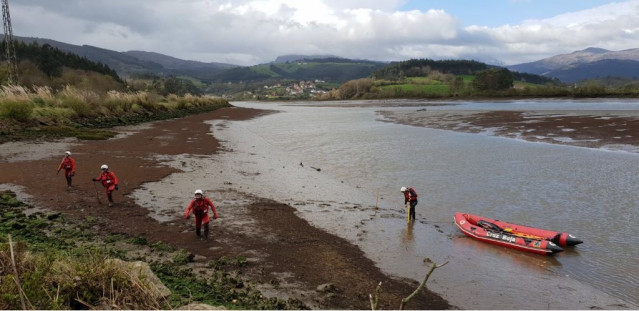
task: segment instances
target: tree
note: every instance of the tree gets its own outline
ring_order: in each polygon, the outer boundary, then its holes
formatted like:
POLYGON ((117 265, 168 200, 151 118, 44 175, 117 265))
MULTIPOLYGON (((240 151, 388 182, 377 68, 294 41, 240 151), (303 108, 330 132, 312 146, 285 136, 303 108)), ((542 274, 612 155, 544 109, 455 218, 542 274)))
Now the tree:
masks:
POLYGON ((175 77, 169 77, 164 82, 164 89, 162 92, 163 95, 174 94, 179 96, 183 96, 188 93, 192 95, 201 95, 202 91, 191 81, 186 79, 182 79, 175 77))
POLYGON ((512 87, 514 82, 512 74, 510 71, 504 68, 496 69, 498 68, 493 68, 485 70, 479 71, 472 82, 472 86, 477 90, 482 91, 497 91, 504 90, 508 89, 512 87))
POLYGON ((458 76, 454 78, 454 79, 450 84, 450 93, 453 95, 458 95, 462 93, 463 93, 465 86, 464 79, 460 76, 458 76))

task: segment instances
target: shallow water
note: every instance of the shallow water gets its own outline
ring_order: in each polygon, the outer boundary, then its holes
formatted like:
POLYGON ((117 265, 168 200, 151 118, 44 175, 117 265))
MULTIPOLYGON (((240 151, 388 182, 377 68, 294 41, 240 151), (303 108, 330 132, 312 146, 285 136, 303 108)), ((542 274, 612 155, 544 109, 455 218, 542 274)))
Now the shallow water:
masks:
MULTIPOLYGON (((639 167, 637 154, 527 142, 478 134, 468 134, 378 122, 375 111, 382 109, 408 109, 404 107, 391 108, 328 108, 256 103, 233 103, 239 106, 281 109, 285 112, 230 126, 228 130, 259 138, 268 150, 276 150, 309 166, 321 168, 321 175, 355 188, 361 193, 353 193, 351 202, 370 206, 379 205, 380 210, 376 216, 336 212, 335 224, 321 219, 327 216, 310 208, 299 208, 312 221, 356 241, 387 272, 420 280, 425 270, 422 259, 427 256, 437 262, 450 261, 446 271, 438 271, 431 286, 444 290, 460 286, 468 290, 467 296, 490 307, 517 308, 579 308, 576 301, 569 303, 556 296, 557 291, 577 295, 577 287, 584 284, 634 304, 639 304, 639 271, 637 267, 639 232, 635 224, 639 219, 639 167), (583 239, 586 243, 549 258, 483 244, 463 237, 452 224, 452 216, 457 210, 548 229, 568 231, 583 239), (413 186, 419 191, 418 219, 426 221, 407 228, 401 206, 403 202, 399 188, 403 185, 413 186), (543 302, 530 302, 528 286, 536 288, 543 302), (349 218, 362 218, 354 233, 346 233, 356 221, 349 218), (506 294, 519 287, 526 298, 506 294), (499 305, 485 290, 494 294, 502 292, 499 305)), ((520 109, 544 108, 553 110, 553 103, 527 101, 516 105, 520 109)), ((614 102, 613 110, 638 108, 635 102, 614 102)), ((605 111, 605 105, 587 100, 584 109, 605 111)), ((555 109, 578 109, 579 102, 562 102, 555 109)), ((485 103, 464 103, 454 107, 468 109, 485 103)), ((330 201, 332 194, 322 193, 318 196, 330 201)), ((490 103, 490 110, 508 103, 490 103)), ((334 196, 340 202, 345 200, 342 195, 334 196)))
MULTIPOLYGON (((232 103, 237 106, 275 109, 283 112, 248 121, 211 120, 213 135, 222 140, 225 147, 234 152, 194 158, 187 155, 163 159, 184 171, 157 183, 150 183, 133 193, 141 205, 153 198, 153 212, 158 220, 165 221, 182 212, 186 198, 175 197, 175 193, 191 193, 192 189, 201 188, 210 193, 215 203, 219 190, 232 189, 283 202, 295 207, 301 216, 313 224, 355 243, 386 273, 421 281, 428 268, 426 256, 437 263, 450 262, 432 275, 427 286, 457 306, 466 309, 587 309, 593 307, 609 309, 637 308, 639 304, 638 229, 634 225, 638 220, 639 154, 535 143, 480 134, 468 134, 380 122, 377 110, 419 109, 420 102, 397 101, 383 103, 347 102, 357 107, 341 108, 332 103, 319 107, 314 103, 232 103), (530 254, 468 239, 453 225, 452 216, 457 210, 548 229, 569 231, 586 242, 553 257, 530 254), (416 223, 407 226, 399 187, 414 186, 420 194, 416 223), (171 194, 163 190, 168 182, 172 188, 171 194)), ((438 109, 471 109, 484 103, 463 103, 455 106, 438 106, 438 109)), ((223 201, 217 204, 219 213, 239 208, 236 203, 223 201)), ((545 109, 553 109, 553 103, 526 101, 516 107, 543 105, 545 109)), ((561 102, 559 109, 577 109, 578 103, 561 102)), ((584 102, 587 110, 601 110, 600 103, 584 102)), ((614 104, 616 110, 633 108, 633 103, 614 104)), ((492 107, 506 106, 512 107, 509 103, 488 103, 492 107)))

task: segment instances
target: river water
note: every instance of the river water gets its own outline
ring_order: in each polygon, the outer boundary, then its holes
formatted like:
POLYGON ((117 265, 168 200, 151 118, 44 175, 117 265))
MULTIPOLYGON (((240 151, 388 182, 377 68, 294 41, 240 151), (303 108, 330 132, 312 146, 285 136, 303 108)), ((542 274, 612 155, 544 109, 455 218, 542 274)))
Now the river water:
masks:
MULTIPOLYGON (((407 106, 405 101, 355 102, 329 103, 303 102, 290 103, 232 102, 235 106, 277 110, 281 112, 248 121, 212 121, 212 134, 224 141, 224 146, 234 152, 217 154, 211 159, 198 159, 200 167, 210 168, 182 179, 186 191, 206 179, 211 190, 231 187, 290 204, 298 209, 299 215, 315 225, 355 243, 386 273, 421 281, 429 267, 423 259, 448 264, 433 273, 427 286, 462 309, 636 309, 639 304, 639 174, 639 153, 595 149, 529 142, 483 134, 471 134, 383 122, 378 110, 420 110, 419 101, 407 106), (467 238, 453 225, 454 212, 466 212, 526 225, 571 233, 582 239, 584 243, 551 257, 532 254, 483 243, 467 238), (416 223, 406 225, 401 186, 413 186, 420 195, 416 223)), ((457 102, 455 106, 427 107, 433 109, 492 110, 496 109, 595 110, 639 110, 639 103, 621 100, 595 101, 533 101, 457 102)))

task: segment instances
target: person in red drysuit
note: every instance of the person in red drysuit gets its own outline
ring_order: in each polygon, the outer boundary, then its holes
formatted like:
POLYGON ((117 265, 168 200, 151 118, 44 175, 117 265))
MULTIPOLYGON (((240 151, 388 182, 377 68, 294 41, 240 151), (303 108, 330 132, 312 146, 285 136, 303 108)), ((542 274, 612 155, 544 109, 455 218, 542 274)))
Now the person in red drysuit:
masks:
POLYGON ((108 165, 104 164, 100 167, 102 172, 99 178, 93 178, 92 181, 100 181, 105 188, 107 196, 109 203, 109 207, 113 206, 114 202, 112 196, 113 190, 118 190, 118 180, 114 173, 109 170, 108 165))
POLYGON ((57 173, 57 175, 60 171, 60 170, 64 169, 65 173, 65 177, 67 182, 67 189, 70 189, 72 185, 72 179, 75 174, 76 170, 76 164, 75 160, 71 157, 71 152, 66 150, 65 155, 58 168, 57 173))
POLYGON ((213 203, 208 197, 204 197, 202 190, 198 189, 195 192, 195 198, 191 200, 184 213, 185 218, 188 219, 192 212, 195 216, 196 235, 201 238, 201 230, 202 224, 204 227, 204 239, 208 239, 209 233, 209 224, 210 220, 208 214, 208 210, 210 206, 213 213, 213 218, 217 220, 218 216, 215 207, 213 203))
POLYGON ((404 204, 410 204, 408 208, 410 209, 409 212, 409 219, 414 221, 415 219, 415 211, 418 200, 417 201, 418 196, 414 188, 410 187, 401 187, 400 191, 404 194, 405 202, 404 204))

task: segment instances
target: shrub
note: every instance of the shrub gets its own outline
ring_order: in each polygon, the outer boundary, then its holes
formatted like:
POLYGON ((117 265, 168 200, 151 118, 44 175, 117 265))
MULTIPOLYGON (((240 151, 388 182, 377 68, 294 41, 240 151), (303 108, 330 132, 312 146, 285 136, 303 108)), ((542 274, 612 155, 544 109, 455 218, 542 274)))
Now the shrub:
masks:
POLYGON ((33 104, 29 102, 11 100, 0 102, 0 117, 14 120, 20 122, 26 122, 30 120, 32 116, 34 108, 33 104))
POLYGON ((36 107, 33 111, 33 118, 37 120, 50 120, 55 121, 58 123, 64 123, 69 121, 77 114, 73 109, 66 107, 36 107))

